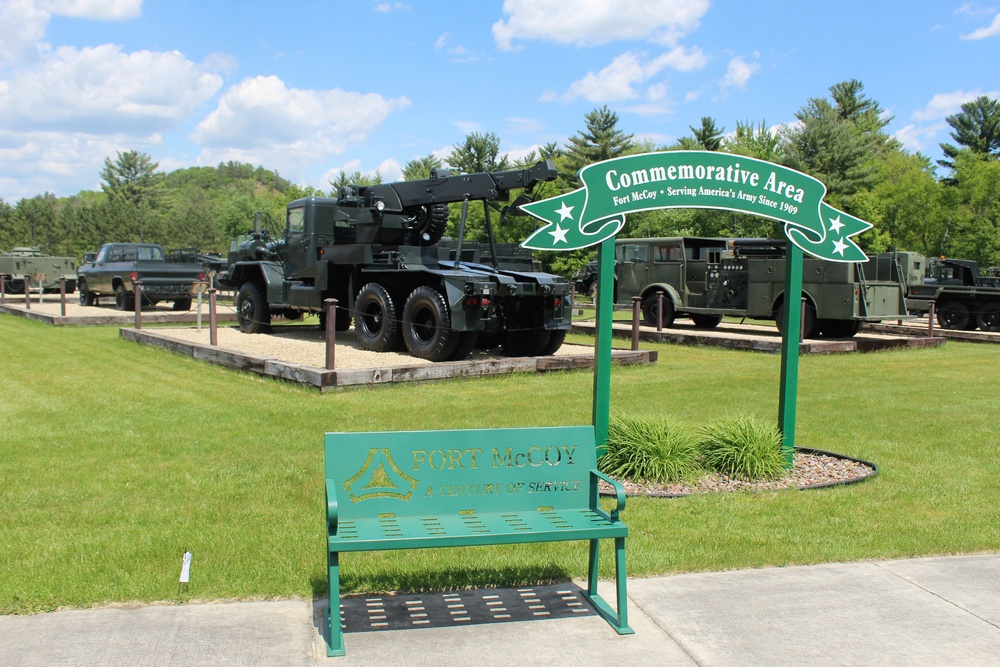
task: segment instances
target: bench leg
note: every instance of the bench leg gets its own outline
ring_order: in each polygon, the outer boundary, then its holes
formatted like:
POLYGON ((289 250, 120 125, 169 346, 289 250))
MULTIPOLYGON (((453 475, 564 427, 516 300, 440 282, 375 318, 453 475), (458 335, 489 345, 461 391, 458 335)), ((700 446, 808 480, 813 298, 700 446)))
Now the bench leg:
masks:
POLYGON ((625 548, 625 537, 615 538, 616 595, 617 599, 617 610, 611 608, 605 600, 598 595, 598 582, 599 540, 595 539, 590 540, 590 555, 588 571, 588 583, 587 598, 602 617, 620 634, 634 634, 634 630, 629 627, 627 612, 627 578, 625 548))
POLYGON ((339 553, 331 552, 328 559, 329 569, 328 581, 329 593, 328 618, 327 628, 328 636, 327 653, 328 657, 344 656, 346 652, 340 618, 340 593, 339 570, 339 553))

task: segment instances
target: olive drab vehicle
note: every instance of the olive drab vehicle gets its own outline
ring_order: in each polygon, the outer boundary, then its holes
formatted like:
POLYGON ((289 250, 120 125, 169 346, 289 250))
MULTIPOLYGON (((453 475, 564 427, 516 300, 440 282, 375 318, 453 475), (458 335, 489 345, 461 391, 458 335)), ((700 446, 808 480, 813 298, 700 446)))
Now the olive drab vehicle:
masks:
MULTIPOLYGON (((630 303, 632 297, 641 297, 644 322, 651 327, 658 324, 658 292, 664 292, 662 324, 669 327, 677 316, 689 317, 698 328, 712 328, 719 324, 723 316, 780 321, 785 303, 784 294, 785 242, 781 240, 676 237, 648 239, 621 239, 616 241, 615 302, 622 305, 630 303)), ((861 323, 906 317, 904 263, 890 257, 860 263, 842 263, 810 258, 804 259, 802 297, 805 301, 803 336, 850 337, 859 331, 861 323)))
MULTIPOLYGON (((935 303, 937 321, 943 329, 964 330, 1000 331, 1000 275, 981 275, 976 261, 941 257, 928 259, 922 272, 918 260, 913 268, 916 278, 910 281, 907 294, 907 305, 911 312, 920 313, 929 312, 931 302, 935 303)), ((996 273, 995 267, 991 272, 996 273)))
POLYGON ((39 247, 17 247, 8 252, 0 252, 0 277, 3 281, 5 291, 11 293, 23 293, 27 281, 29 289, 39 289, 46 293, 60 292, 60 280, 65 279, 65 288, 67 293, 73 293, 76 288, 76 260, 68 257, 59 257, 44 255, 39 247))
MULTIPOLYGON (((570 285, 557 276, 536 271, 504 268, 497 261, 490 210, 494 202, 507 202, 513 189, 529 191, 538 183, 556 178, 555 166, 550 160, 528 168, 509 171, 452 175, 447 169, 434 170, 426 180, 341 188, 338 198, 310 197, 288 203, 284 230, 264 230, 258 215, 254 232, 235 239, 231 244, 228 269, 216 277, 220 285, 236 290, 239 325, 247 333, 267 332, 273 314, 295 319, 306 313, 325 314, 325 299, 337 299, 336 329, 347 330, 352 318, 361 346, 377 352, 406 348, 414 356, 434 361, 464 359, 475 346, 502 345, 505 354, 515 356, 546 355, 558 350, 571 326, 570 285), (469 201, 483 201, 491 251, 491 263, 477 263, 478 250, 462 246, 469 201), (462 217, 457 238, 452 246, 439 245, 448 221, 448 204, 462 202, 462 217)), ((501 222, 516 203, 502 209, 501 222)))

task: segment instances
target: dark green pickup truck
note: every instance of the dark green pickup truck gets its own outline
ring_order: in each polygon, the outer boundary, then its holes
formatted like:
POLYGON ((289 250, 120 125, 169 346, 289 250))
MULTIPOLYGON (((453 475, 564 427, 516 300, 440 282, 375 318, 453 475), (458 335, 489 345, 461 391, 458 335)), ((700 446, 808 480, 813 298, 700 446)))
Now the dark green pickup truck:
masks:
POLYGON ((93 260, 82 265, 77 271, 80 305, 95 305, 102 296, 113 296, 118 310, 134 310, 135 304, 134 283, 141 280, 143 305, 155 305, 161 301, 173 301, 173 310, 188 310, 191 306, 191 289, 193 283, 206 280, 204 270, 200 263, 170 261, 161 245, 140 243, 110 243, 102 246, 93 260))

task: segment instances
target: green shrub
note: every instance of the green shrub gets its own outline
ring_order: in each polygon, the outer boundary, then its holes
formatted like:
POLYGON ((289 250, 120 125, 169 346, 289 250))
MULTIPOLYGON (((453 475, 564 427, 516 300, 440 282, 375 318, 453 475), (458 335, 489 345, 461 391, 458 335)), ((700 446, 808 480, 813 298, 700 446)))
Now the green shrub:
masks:
POLYGON ((619 415, 609 421, 608 451, 598 462, 600 469, 607 474, 636 481, 663 482, 676 482, 699 471, 698 458, 698 440, 694 435, 662 418, 651 419, 619 415))
POLYGON ((785 471, 781 448, 782 436, 774 424, 747 415, 720 419, 706 424, 701 431, 701 450, 704 462, 710 468, 729 477, 744 480, 758 480, 779 478, 785 471))

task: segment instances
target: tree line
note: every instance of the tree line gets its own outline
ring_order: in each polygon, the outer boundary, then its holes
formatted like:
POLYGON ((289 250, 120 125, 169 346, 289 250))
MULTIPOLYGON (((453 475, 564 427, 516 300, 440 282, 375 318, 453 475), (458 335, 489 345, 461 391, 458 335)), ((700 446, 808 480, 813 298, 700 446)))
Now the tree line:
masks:
MULTIPOLYGON (((935 162, 920 153, 907 151, 884 130, 892 119, 878 102, 866 96, 862 82, 851 80, 831 85, 828 97, 810 99, 795 113, 796 123, 775 130, 764 121, 739 120, 730 134, 710 116, 689 127, 691 133, 666 146, 639 140, 619 129, 619 116, 605 105, 584 115, 584 126, 563 145, 549 143, 517 160, 500 151, 501 138, 493 132, 469 133, 443 160, 432 154, 412 160, 403 167, 403 180, 427 179, 433 169, 445 167, 463 173, 513 169, 551 158, 557 166, 558 180, 537 185, 533 197, 549 197, 578 188, 577 171, 591 163, 625 155, 664 150, 723 151, 778 163, 816 177, 828 186, 827 203, 872 223, 874 228, 856 239, 866 251, 905 250, 972 259, 987 267, 1000 264, 1000 102, 984 96, 962 105, 959 112, 947 118, 953 143, 940 144, 944 158, 935 162)), ((144 241, 224 253, 230 239, 251 227, 254 211, 266 211, 279 221, 288 202, 307 195, 336 195, 345 184, 366 185, 381 182, 381 174, 341 173, 326 192, 290 183, 276 172, 235 161, 162 173, 148 154, 132 150, 105 160, 100 190, 59 198, 47 193, 11 205, 0 199, 0 249, 41 245, 48 254, 78 257, 108 241, 144 241)), ((776 222, 739 213, 696 209, 647 211, 628 215, 624 237, 668 236, 773 237, 782 234, 776 222)), ((538 222, 496 203, 490 213, 499 242, 520 242, 536 228, 538 222)), ((567 276, 589 259, 587 250, 568 253, 543 253, 541 259, 547 269, 567 276)), ((465 238, 486 240, 485 210, 470 206, 465 238)), ((457 235, 461 207, 453 205, 448 234, 457 235)))

